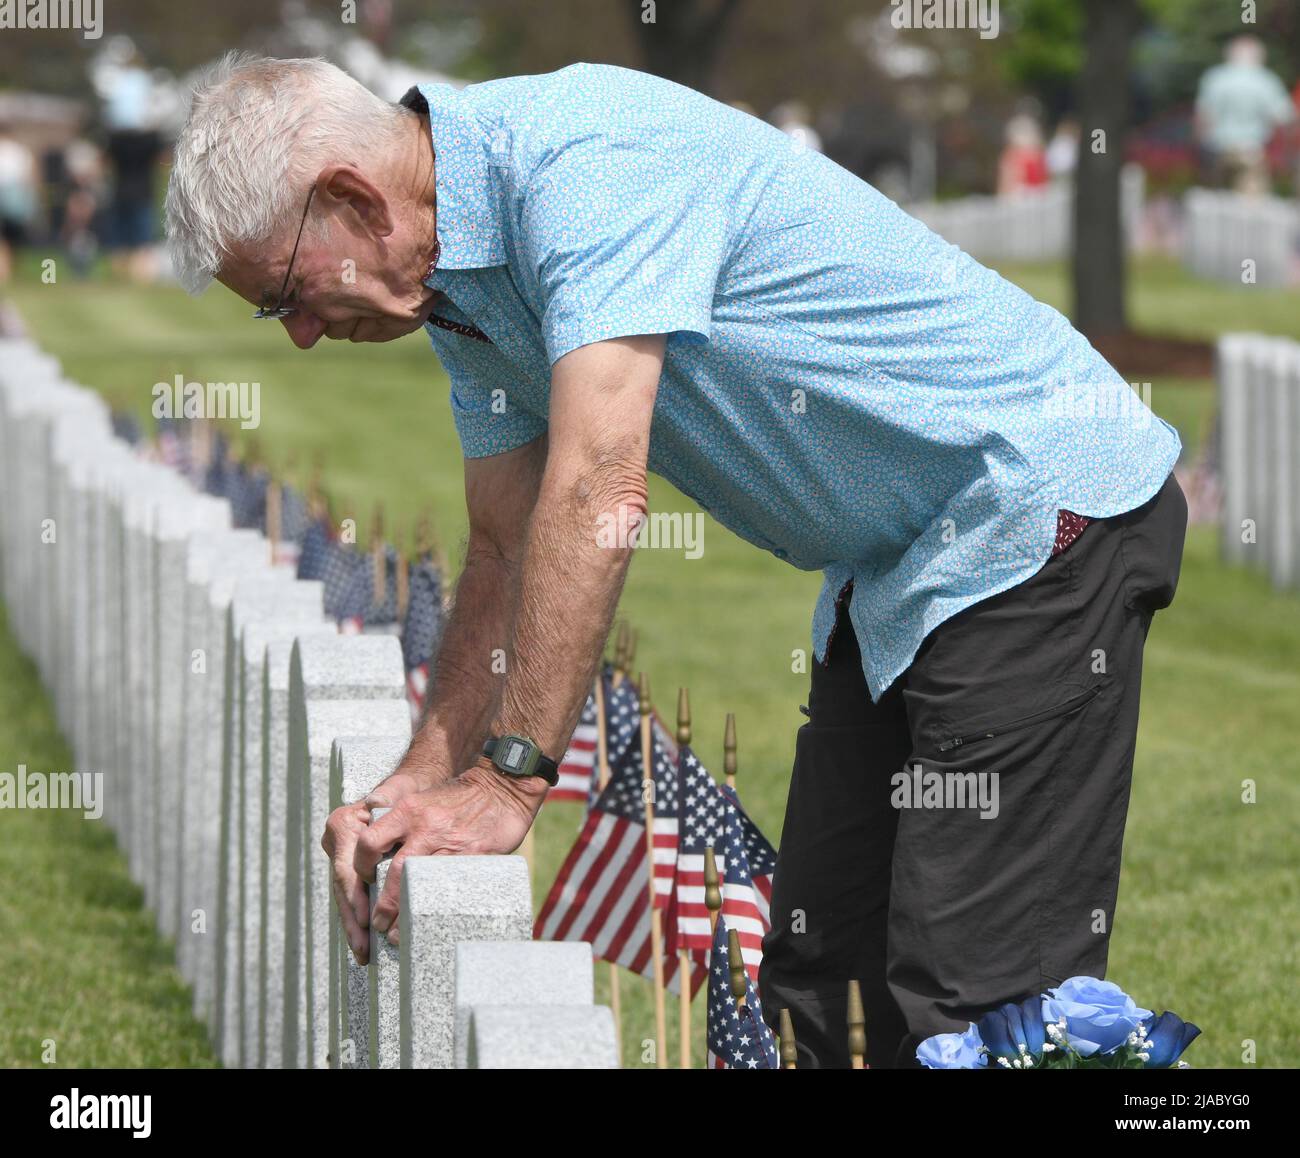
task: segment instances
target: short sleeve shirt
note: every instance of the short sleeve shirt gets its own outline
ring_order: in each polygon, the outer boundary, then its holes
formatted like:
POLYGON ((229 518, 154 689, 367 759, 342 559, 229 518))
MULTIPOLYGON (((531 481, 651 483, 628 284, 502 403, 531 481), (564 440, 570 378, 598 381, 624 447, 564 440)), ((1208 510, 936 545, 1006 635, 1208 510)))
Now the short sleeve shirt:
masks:
POLYGON ((754 117, 665 80, 609 66, 576 65, 559 72, 468 86, 422 85, 405 102, 428 113, 436 160, 440 265, 428 283, 451 299, 447 319, 481 329, 488 342, 430 325, 429 338, 451 377, 453 414, 466 456, 492 456, 535 439, 547 428, 551 366, 573 348, 640 333, 667 335, 665 362, 653 414, 648 464, 739 536, 795 566, 824 572, 824 585, 813 618, 813 652, 823 656, 841 589, 855 585, 850 611, 870 691, 876 698, 905 670, 928 632, 964 608, 1022 582, 1051 556, 1061 507, 1093 519, 1133 510, 1155 494, 1178 459, 1179 438, 1063 318, 938 236, 856 176, 754 117))

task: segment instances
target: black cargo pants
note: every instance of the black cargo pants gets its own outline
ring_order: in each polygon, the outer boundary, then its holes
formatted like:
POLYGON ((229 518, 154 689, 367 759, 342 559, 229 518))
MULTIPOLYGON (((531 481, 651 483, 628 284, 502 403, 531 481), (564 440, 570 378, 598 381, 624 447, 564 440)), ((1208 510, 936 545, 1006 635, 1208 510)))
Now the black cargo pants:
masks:
POLYGON ((1092 522, 1072 545, 1022 584, 965 610, 929 635, 909 668, 875 704, 870 701, 852 628, 841 606, 829 656, 812 673, 807 722, 800 730, 772 898, 772 928, 764 943, 760 990, 767 1020, 775 1026, 782 1006, 791 1010, 801 1067, 847 1066, 846 1001, 848 979, 860 981, 866 1011, 869 1065, 912 1065, 918 1041, 934 1033, 960 1030, 986 1010, 1082 974, 1104 976, 1114 915, 1137 725, 1143 648, 1154 611, 1170 604, 1177 583, 1186 527, 1185 498, 1172 475, 1152 501, 1125 515, 1092 522))

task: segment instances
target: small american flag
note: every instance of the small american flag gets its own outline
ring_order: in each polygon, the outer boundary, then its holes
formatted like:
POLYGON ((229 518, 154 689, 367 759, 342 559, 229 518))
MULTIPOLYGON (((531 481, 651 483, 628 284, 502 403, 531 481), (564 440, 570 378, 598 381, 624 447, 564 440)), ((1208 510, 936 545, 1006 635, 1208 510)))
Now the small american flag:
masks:
POLYGON ((725 916, 720 916, 712 942, 708 970, 708 990, 706 1024, 707 1062, 709 1069, 778 1069, 779 1063, 775 1037, 764 1021, 755 981, 747 972, 745 1004, 740 1009, 731 991, 729 963, 728 928, 725 916))
POLYGON ((594 792, 598 790, 598 750, 598 721, 595 695, 589 692, 578 722, 559 765, 557 784, 547 792, 546 802, 564 801, 589 803, 594 792))
POLYGON ((224 434, 218 429, 212 434, 211 453, 203 483, 203 488, 207 493, 220 497, 229 498, 230 476, 232 472, 232 465, 229 460, 228 442, 224 434))
POLYGON ((163 417, 157 421, 157 443, 159 458, 162 464, 187 477, 192 475, 190 424, 188 420, 163 417))
MULTIPOLYGON (((655 974, 652 953, 640 743, 625 743, 619 761, 611 761, 611 780, 594 804, 541 909, 534 928, 536 939, 590 941, 595 957, 619 964, 650 979, 655 974)), ((656 908, 666 907, 671 897, 676 863, 678 792, 675 758, 662 745, 657 731, 651 744, 654 787, 654 876, 656 908)), ((664 979, 674 981, 678 961, 665 936, 664 979)), ((635 734, 637 726, 624 723, 620 727, 635 734)))
POLYGON ((413 566, 410 573, 406 614, 401 636, 405 670, 407 674, 407 697, 411 710, 413 727, 418 728, 422 715, 429 675, 441 639, 442 627, 442 584, 440 572, 427 555, 413 566))
POLYGON ((710 920, 705 900, 704 877, 704 849, 713 847, 723 893, 723 915, 739 935, 747 970, 756 981, 762 954, 762 938, 770 927, 770 898, 777 853, 741 807, 733 788, 717 785, 693 752, 683 745, 679 762, 682 788, 681 833, 676 871, 676 896, 673 911, 676 945, 702 954, 711 945, 710 920))
POLYGON ((265 529, 266 499, 268 476, 262 470, 251 470, 242 463, 237 463, 228 467, 225 476, 225 495, 231 503, 231 520, 234 527, 265 529))
POLYGON ((112 427, 115 436, 133 447, 140 443, 142 436, 141 425, 133 414, 123 411, 113 411, 111 418, 112 427))
POLYGON ((279 484, 280 496, 280 518, 279 541, 274 544, 274 559, 277 564, 300 566, 301 553, 304 540, 313 522, 310 516, 306 501, 294 488, 286 484, 279 484))
POLYGON ((324 580, 330 548, 333 541, 328 519, 323 517, 310 520, 302 536, 297 569, 297 577, 301 580, 324 580))
POLYGON ((370 603, 369 558, 351 546, 332 540, 326 547, 321 577, 324 584, 324 609, 326 616, 338 621, 341 634, 360 634, 370 603))
POLYGON ((375 589, 373 551, 366 554, 363 581, 366 591, 367 607, 364 617, 365 629, 386 628, 395 628, 398 623, 397 600, 397 571, 399 560, 395 548, 385 545, 382 549, 384 560, 383 590, 377 593, 375 589))

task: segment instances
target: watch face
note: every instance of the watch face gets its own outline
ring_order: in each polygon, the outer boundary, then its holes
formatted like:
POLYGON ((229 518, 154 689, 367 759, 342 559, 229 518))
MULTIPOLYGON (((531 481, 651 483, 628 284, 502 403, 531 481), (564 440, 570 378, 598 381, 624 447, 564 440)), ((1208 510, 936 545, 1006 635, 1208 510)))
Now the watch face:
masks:
POLYGON ((512 772, 519 772, 523 768, 528 751, 528 745, 517 739, 512 737, 507 739, 505 750, 500 762, 505 769, 512 772))

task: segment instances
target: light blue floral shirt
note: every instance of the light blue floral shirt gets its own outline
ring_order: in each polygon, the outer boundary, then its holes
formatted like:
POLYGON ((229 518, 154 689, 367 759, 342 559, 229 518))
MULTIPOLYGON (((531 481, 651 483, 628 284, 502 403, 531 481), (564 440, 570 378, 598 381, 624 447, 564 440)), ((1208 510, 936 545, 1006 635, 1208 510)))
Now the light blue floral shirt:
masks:
POLYGON ((505 79, 464 88, 421 86, 404 102, 428 110, 435 153, 441 264, 428 283, 449 297, 439 315, 481 329, 492 343, 429 325, 430 338, 451 379, 453 415, 466 456, 489 456, 535 440, 547 427, 551 364, 572 349, 603 340, 654 332, 670 335, 652 423, 648 465, 743 538, 797 567, 825 572, 812 627, 815 654, 824 656, 839 594, 852 581, 851 616, 871 694, 877 698, 909 665, 927 634, 955 613, 1031 577, 1051 555, 1059 507, 1097 518, 1128 512, 1154 495, 1174 466, 1181 443, 1064 318, 943 240, 860 179, 753 117, 662 79, 610 66, 577 65, 549 75, 505 79))

